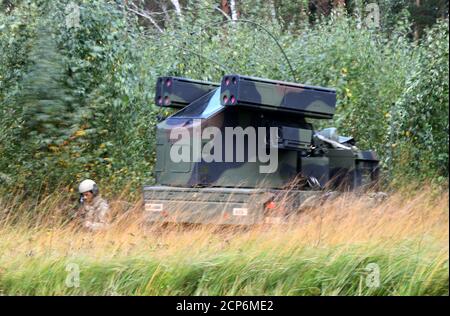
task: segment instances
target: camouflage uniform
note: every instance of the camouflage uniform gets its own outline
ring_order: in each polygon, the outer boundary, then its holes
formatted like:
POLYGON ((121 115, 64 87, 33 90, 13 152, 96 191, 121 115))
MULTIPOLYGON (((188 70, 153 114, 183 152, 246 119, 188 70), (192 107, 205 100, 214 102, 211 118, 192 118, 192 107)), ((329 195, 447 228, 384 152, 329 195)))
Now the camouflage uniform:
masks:
POLYGON ((110 211, 107 201, 99 196, 95 196, 91 203, 84 202, 81 208, 81 212, 83 215, 83 227, 92 231, 96 231, 106 229, 109 224, 109 218, 108 218, 110 211))

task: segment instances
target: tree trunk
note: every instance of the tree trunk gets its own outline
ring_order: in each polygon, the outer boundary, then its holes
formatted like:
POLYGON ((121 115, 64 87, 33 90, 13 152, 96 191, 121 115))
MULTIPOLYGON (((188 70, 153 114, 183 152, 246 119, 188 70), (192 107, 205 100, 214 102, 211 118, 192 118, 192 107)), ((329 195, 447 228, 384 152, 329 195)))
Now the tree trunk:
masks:
POLYGON ((171 0, 172 3, 175 8, 176 14, 179 16, 181 16, 181 7, 178 0, 171 0))
POLYGON ((228 3, 228 0, 221 0, 220 9, 229 16, 230 16, 230 7, 228 3))
POLYGON ((336 8, 340 8, 345 7, 345 0, 333 0, 333 7, 336 8))
POLYGON ((270 11, 273 23, 277 21, 277 17, 275 4, 274 0, 271 0, 269 6, 270 4, 270 11))
POLYGON ((333 6, 332 10, 336 15, 340 15, 344 12, 345 6, 345 1, 343 0, 333 0, 332 5, 333 6))
POLYGON ((231 13, 231 17, 233 21, 236 21, 238 17, 237 9, 236 8, 236 4, 235 0, 230 0, 230 7, 231 13))
MULTIPOLYGON (((419 25, 416 20, 416 22, 414 24, 414 40, 417 41, 419 40, 420 34, 419 25)), ((415 4, 417 8, 417 11, 420 6, 420 0, 416 0, 415 3, 415 4)))
POLYGON ((326 0, 315 0, 317 1, 313 1, 314 5, 316 8, 316 12, 318 16, 328 16, 330 12, 330 6, 328 1, 326 0))

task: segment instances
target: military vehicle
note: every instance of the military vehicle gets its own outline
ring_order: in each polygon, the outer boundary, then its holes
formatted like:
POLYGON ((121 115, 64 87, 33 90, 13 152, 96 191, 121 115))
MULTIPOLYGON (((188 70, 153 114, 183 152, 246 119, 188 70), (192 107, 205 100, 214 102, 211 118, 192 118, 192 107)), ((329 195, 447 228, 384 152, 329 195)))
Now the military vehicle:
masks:
POLYGON ((143 187, 145 218, 150 222, 160 222, 250 225, 282 221, 302 209, 306 202, 328 192, 362 190, 373 185, 378 180, 378 159, 373 151, 358 150, 355 139, 338 135, 335 128, 328 128, 318 131, 314 130, 311 119, 332 119, 335 112, 337 94, 334 89, 252 77, 235 74, 222 76, 220 84, 171 76, 157 78, 155 101, 156 106, 179 109, 175 113, 157 124, 155 177, 157 185, 143 187))

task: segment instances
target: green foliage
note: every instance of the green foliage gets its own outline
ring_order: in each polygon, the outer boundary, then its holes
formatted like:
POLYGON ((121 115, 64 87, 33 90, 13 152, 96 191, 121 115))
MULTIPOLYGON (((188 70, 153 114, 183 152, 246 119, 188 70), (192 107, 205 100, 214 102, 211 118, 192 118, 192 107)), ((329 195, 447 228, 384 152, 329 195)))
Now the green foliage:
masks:
MULTIPOLYGON (((141 42, 134 36, 136 23, 128 26, 121 11, 101 1, 80 3, 82 13, 80 27, 66 27, 64 2, 46 3, 41 5, 25 4, 14 11, 16 21, 2 35, 2 46, 5 50, 3 67, 0 73, 2 77, 0 107, 3 114, 1 127, 5 131, 2 135, 0 164, 4 181, 23 187, 31 192, 42 183, 51 188, 74 183, 88 177, 113 180, 113 185, 122 186, 130 182, 138 188, 144 177, 151 182, 152 134, 155 121, 154 109, 150 107, 152 91, 146 87, 150 80, 144 66, 145 61, 139 53, 141 42), (18 50, 23 59, 21 63, 14 62, 18 50), (31 12, 26 16, 20 15, 21 10, 31 12), (44 8, 51 8, 52 14, 46 14, 44 8)), ((1 16, 6 20, 13 20, 7 16, 1 16)))
POLYGON ((299 247, 289 254, 283 253, 278 247, 269 253, 263 250, 255 250, 244 243, 245 252, 237 251, 233 249, 219 252, 212 250, 188 255, 183 252, 168 255, 161 259, 152 255, 155 249, 149 249, 150 254, 107 257, 98 259, 89 257, 70 258, 70 263, 66 257, 36 255, 32 256, 19 255, 9 262, 0 261, 5 269, 0 278, 0 292, 9 295, 283 295, 375 295, 379 296, 396 295, 448 295, 448 261, 442 260, 443 254, 430 247, 424 250, 418 250, 416 245, 409 243, 403 243, 388 249, 369 245, 364 246, 315 248, 299 247), (79 286, 66 286, 68 263, 76 264, 82 272, 79 281, 79 286), (372 273, 367 266, 375 261, 381 272, 378 286, 366 286, 372 273))
POLYGON ((395 105, 395 111, 392 120, 395 125, 394 136, 396 140, 394 144, 394 163, 399 174, 407 174, 418 179, 434 179, 441 182, 448 177, 449 149, 449 110, 448 106, 449 100, 449 59, 448 22, 441 21, 427 33, 418 48, 418 57, 413 71, 408 78, 407 86, 395 105))
POLYGON ((239 4, 243 14, 237 22, 228 22, 216 8, 216 1, 208 0, 193 3, 183 8, 182 17, 171 14, 162 33, 150 27, 144 28, 137 16, 108 1, 101 0, 77 2, 80 7, 80 27, 69 27, 66 23, 66 1, 17 2, 10 13, 0 12, 0 184, 23 187, 32 193, 42 184, 50 189, 62 185, 73 185, 83 178, 90 177, 115 189, 128 184, 137 190, 143 183, 152 184, 152 169, 154 162, 154 132, 158 114, 169 114, 153 106, 153 91, 157 76, 174 75, 217 81, 227 72, 333 87, 338 91, 338 107, 334 122, 326 122, 327 127, 333 124, 343 133, 355 136, 361 148, 377 150, 384 168, 393 176, 402 175, 419 176, 423 179, 440 177, 444 180, 448 178, 448 79, 448 39, 444 29, 449 22, 440 22, 418 46, 409 39, 410 29, 404 18, 389 27, 389 33, 360 26, 357 20, 343 13, 325 18, 311 26, 290 18, 291 11, 304 4, 276 0, 274 9, 265 1, 253 1, 239 4), (275 41, 280 44, 293 66, 292 71, 275 41), (243 21, 257 17, 256 24, 243 21), (252 5, 262 2, 261 8, 252 5))
MULTIPOLYGON (((385 34, 358 27, 357 22, 352 19, 341 17, 337 17, 304 32, 291 46, 289 50, 291 59, 295 61, 295 67, 298 74, 298 81, 316 85, 335 87, 337 91, 337 113, 333 123, 341 133, 354 136, 357 140, 361 148, 372 148, 381 155, 382 165, 386 165, 388 159, 385 148, 385 142, 389 126, 385 118, 389 111, 392 104, 402 93, 413 56, 411 52, 411 45, 405 38, 401 28, 389 38, 385 34)), ((328 126, 331 122, 319 123, 328 126)))

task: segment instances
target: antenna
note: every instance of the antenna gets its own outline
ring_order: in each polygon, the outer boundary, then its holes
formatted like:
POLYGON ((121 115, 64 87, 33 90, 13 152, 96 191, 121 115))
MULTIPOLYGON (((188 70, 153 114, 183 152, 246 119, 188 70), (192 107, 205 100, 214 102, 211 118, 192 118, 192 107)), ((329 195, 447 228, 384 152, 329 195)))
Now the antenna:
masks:
MULTIPOLYGON (((289 67, 292 77, 293 81, 296 81, 296 75, 294 70, 290 62, 290 61, 281 45, 274 35, 266 28, 260 24, 251 20, 242 19, 236 20, 231 20, 229 19, 224 21, 213 23, 205 24, 201 26, 201 31, 199 32, 202 32, 204 28, 209 28, 214 26, 219 25, 230 23, 247 23, 256 26, 267 33, 275 42, 282 53, 284 58, 286 61, 289 67)), ((198 33, 198 32, 192 32, 191 35, 199 34, 198 33)))

